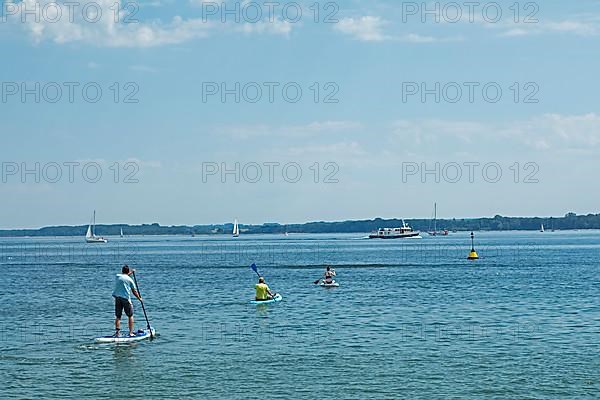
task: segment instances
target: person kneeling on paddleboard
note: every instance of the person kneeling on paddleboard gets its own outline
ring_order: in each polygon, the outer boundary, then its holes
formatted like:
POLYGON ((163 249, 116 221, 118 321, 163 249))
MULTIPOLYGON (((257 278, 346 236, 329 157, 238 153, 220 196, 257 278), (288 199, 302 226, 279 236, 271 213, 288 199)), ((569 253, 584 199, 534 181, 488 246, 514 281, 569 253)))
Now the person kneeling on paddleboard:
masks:
POLYGON ((255 285, 256 293, 256 301, 267 301, 273 299, 274 295, 276 294, 271 292, 263 277, 259 277, 259 279, 258 284, 255 285))
POLYGON ((335 270, 328 266, 326 267, 326 271, 324 275, 325 277, 325 281, 324 279, 325 284, 332 284, 333 282, 333 277, 337 275, 336 274, 335 270))
POLYGON ((131 292, 141 302, 143 301, 137 290, 136 286, 133 279, 129 276, 136 270, 131 269, 126 265, 122 267, 122 273, 116 275, 115 286, 112 295, 115 300, 115 337, 118 337, 120 332, 120 325, 123 309, 128 318, 129 336, 135 336, 133 331, 134 329, 133 306, 131 300, 131 292))

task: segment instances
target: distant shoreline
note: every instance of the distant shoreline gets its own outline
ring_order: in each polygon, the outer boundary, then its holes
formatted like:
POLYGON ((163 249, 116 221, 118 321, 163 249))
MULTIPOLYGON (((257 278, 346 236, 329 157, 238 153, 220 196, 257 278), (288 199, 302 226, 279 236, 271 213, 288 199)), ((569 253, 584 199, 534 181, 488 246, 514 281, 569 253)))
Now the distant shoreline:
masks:
MULTIPOLYGON (((600 214, 577 215, 573 213, 569 213, 562 217, 504 217, 498 215, 492 218, 454 219, 440 219, 436 221, 437 230, 462 231, 533 231, 540 230, 543 224, 545 231, 560 230, 583 230, 600 229, 600 214)), ((333 222, 310 222, 302 224, 291 224, 267 223, 260 225, 248 225, 240 224, 240 230, 242 234, 274 234, 295 233, 368 233, 381 228, 390 228, 402 226, 402 219, 377 219, 333 222)), ((212 235, 216 236, 232 234, 233 223, 227 223, 218 225, 170 226, 163 226, 155 224, 130 225, 126 224, 96 225, 96 233, 101 236, 119 236, 122 229, 125 236, 155 236, 178 235, 186 236, 201 235, 212 235)), ((14 237, 85 236, 88 225, 77 226, 53 226, 36 229, 12 229, 0 230, 0 237, 14 237)), ((424 233, 433 230, 432 219, 407 219, 406 222, 414 229, 424 233)))
MULTIPOLYGON (((464 230, 460 231, 452 232, 447 236, 439 235, 436 237, 451 237, 452 235, 467 234, 471 232, 480 233, 512 233, 539 232, 534 230, 481 230, 477 231, 464 230)), ((6 236, 0 235, 0 239, 35 238, 67 238, 80 239, 81 235, 48 235, 26 236, 6 236)), ((134 234, 125 236, 121 239, 126 239, 129 237, 153 237, 157 238, 164 237, 173 237, 192 238, 187 234, 134 234)), ((296 232, 289 235, 293 238, 293 235, 329 235, 333 234, 364 235, 365 240, 369 239, 364 232, 326 232, 314 233, 296 232)), ((564 232, 591 232, 596 231, 600 232, 600 228, 591 228, 587 229, 568 229, 551 231, 547 231, 548 234, 564 232)), ((229 234, 224 233, 220 234, 197 234, 193 237, 229 238, 233 236, 229 234)), ((275 233, 247 233, 239 236, 277 235, 282 235, 275 233)), ((102 235, 109 240, 120 238, 120 235, 102 235)), ((425 232, 421 232, 422 236, 430 236, 425 232)), ((403 241, 406 239, 397 239, 403 241)))

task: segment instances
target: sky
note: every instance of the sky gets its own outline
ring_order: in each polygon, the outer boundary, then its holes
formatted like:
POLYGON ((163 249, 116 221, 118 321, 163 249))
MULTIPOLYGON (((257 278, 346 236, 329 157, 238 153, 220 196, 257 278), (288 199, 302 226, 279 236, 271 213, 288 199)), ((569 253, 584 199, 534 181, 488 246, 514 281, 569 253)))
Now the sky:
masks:
POLYGON ((0 229, 86 224, 95 209, 98 223, 159 223, 165 225, 225 223, 237 218, 243 225, 270 222, 291 223, 376 218, 430 218, 436 201, 440 218, 495 216, 561 216, 568 212, 598 213, 598 158, 600 147, 600 79, 600 2, 595 0, 527 2, 408 2, 371 0, 272 2, 181 0, 127 1, 101 0, 70 3, 27 0, 21 3, 4 2, 0 19, 0 138, 0 229))

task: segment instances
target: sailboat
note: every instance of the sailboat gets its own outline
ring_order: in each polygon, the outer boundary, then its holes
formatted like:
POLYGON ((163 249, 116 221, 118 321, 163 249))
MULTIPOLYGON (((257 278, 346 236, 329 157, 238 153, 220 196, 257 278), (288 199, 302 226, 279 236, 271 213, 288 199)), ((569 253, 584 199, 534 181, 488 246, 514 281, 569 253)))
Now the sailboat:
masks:
POLYGON ((124 237, 123 230, 121 227, 120 232, 120 237, 123 238, 124 237))
POLYGON ((541 226, 540 232, 544 233, 545 231, 544 226, 542 223, 541 226))
POLYGON ((233 233, 232 231, 233 237, 239 237, 240 231, 239 233, 239 228, 237 219, 236 218, 234 222, 233 233))
POLYGON ((437 203, 434 203, 434 208, 433 227, 433 231, 428 232, 429 235, 434 236, 440 235, 447 236, 449 232, 447 231, 449 230, 445 230, 438 232, 437 229, 437 203))
POLYGON ((86 242, 89 243, 105 243, 109 242, 105 238, 98 236, 95 235, 95 215, 96 213, 94 209, 93 217, 86 234, 86 242))

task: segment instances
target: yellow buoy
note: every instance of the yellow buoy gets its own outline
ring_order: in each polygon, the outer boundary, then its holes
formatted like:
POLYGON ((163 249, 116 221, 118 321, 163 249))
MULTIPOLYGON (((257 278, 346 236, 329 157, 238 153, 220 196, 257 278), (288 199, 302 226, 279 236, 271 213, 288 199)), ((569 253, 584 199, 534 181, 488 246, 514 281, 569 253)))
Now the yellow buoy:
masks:
POLYGON ((471 233, 471 237, 472 247, 468 257, 468 260, 476 260, 480 258, 474 248, 474 235, 472 231, 471 233))

